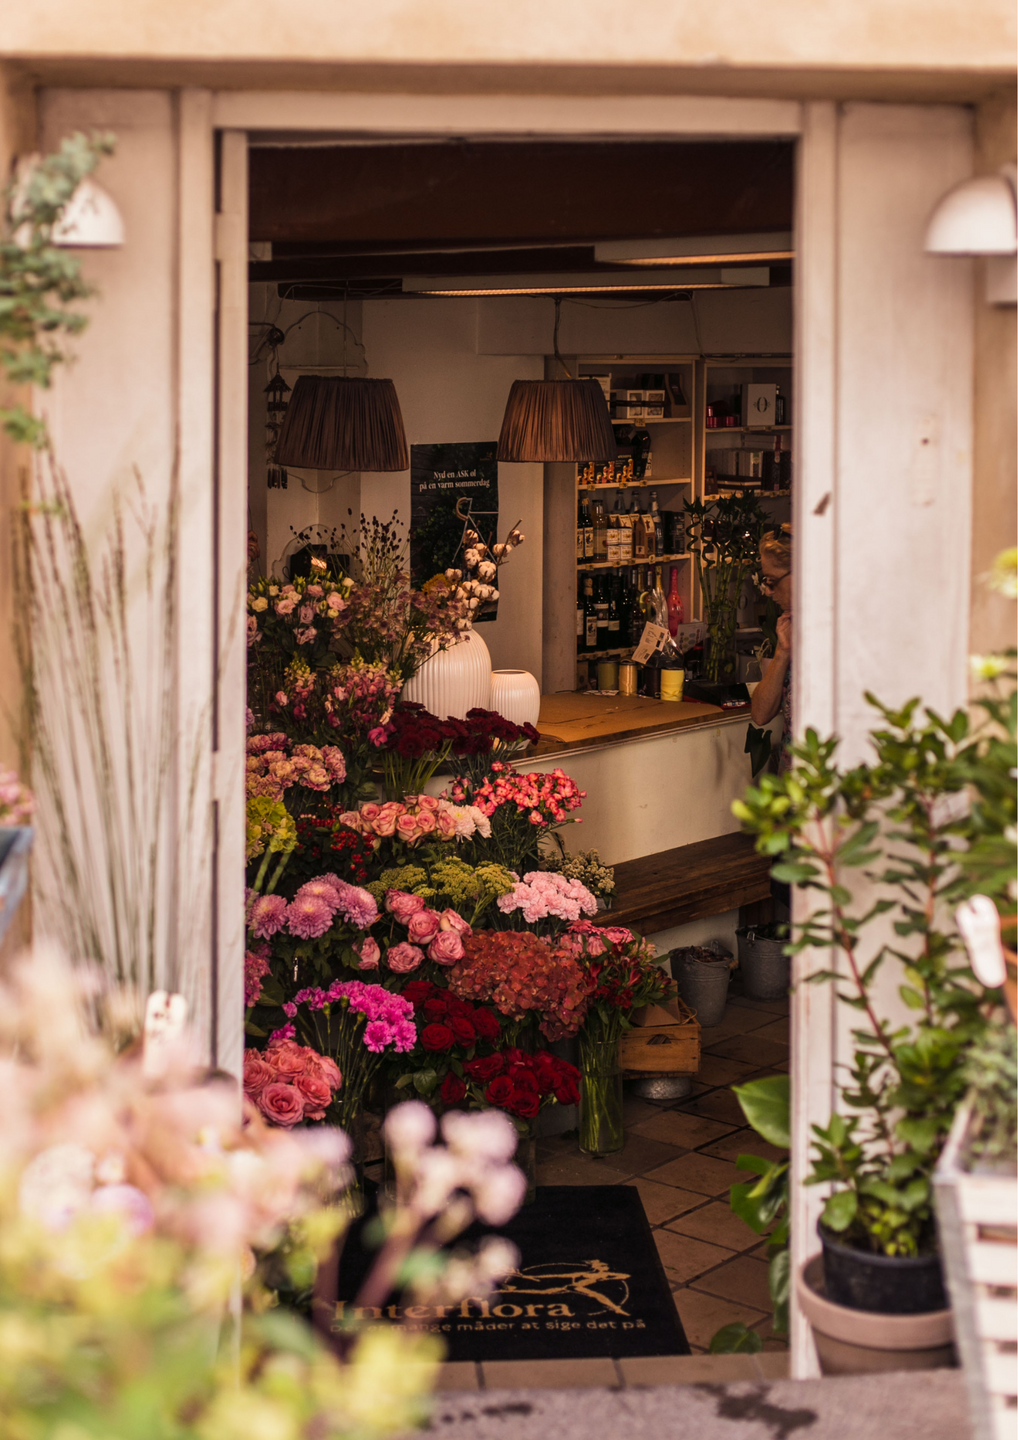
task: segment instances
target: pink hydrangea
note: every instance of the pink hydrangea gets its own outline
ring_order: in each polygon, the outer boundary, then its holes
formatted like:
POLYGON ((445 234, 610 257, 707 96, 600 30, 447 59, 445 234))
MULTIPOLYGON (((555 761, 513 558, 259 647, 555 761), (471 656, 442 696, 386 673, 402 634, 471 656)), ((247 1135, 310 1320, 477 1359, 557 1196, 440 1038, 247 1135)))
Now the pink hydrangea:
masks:
POLYGON ((514 885, 513 890, 498 898, 497 905, 502 913, 509 914, 520 911, 525 922, 531 926, 544 919, 553 918, 568 922, 578 921, 582 915, 594 915, 597 910, 597 899, 577 880, 567 878, 554 872, 528 872, 522 880, 514 885))

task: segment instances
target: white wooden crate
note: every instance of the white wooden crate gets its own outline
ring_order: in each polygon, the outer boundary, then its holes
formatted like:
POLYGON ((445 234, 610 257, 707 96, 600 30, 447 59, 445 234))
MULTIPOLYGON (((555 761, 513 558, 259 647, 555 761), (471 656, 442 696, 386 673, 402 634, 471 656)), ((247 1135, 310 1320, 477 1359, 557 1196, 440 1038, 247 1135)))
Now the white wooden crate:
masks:
POLYGON ((1018 1334, 1018 1177, 968 1173, 960 1164, 969 1118, 967 1106, 958 1112, 934 1178, 938 1221, 947 1280, 955 1317, 956 1338, 966 1377, 975 1440, 1014 1440, 1018 1418, 1018 1356, 1014 1350, 1018 1334))

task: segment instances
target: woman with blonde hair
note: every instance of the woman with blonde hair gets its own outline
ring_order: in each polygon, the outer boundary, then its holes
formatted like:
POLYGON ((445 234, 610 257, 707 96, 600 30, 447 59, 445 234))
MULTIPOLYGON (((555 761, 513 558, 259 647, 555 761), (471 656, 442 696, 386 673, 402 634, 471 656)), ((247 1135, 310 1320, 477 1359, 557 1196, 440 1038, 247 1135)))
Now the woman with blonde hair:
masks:
POLYGON ((778 773, 788 768, 790 761, 787 747, 791 737, 792 577, 792 534, 790 525, 783 525, 764 534, 760 542, 760 567, 758 583, 762 591, 776 602, 782 612, 777 621, 777 646, 771 662, 752 695, 751 712, 753 723, 760 726, 768 724, 781 711, 784 730, 778 751, 778 773))

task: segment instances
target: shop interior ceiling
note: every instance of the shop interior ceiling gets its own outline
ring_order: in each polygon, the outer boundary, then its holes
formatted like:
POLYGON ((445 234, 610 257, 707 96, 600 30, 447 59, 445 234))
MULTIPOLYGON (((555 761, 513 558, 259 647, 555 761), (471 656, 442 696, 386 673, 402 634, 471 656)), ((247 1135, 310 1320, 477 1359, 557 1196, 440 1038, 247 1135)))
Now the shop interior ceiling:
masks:
MULTIPOLYGON (((250 237, 265 254, 250 264, 250 280, 277 283, 281 297, 312 300, 401 296, 403 276, 489 276, 618 274, 619 265, 598 263, 594 245, 607 241, 792 231, 795 149, 784 141, 609 141, 448 139, 322 140, 310 145, 272 136, 254 137, 250 157, 250 237)), ((788 261, 770 263, 770 285, 790 285, 792 266, 788 261)), ((626 292, 626 300, 662 299, 661 291, 626 292)))

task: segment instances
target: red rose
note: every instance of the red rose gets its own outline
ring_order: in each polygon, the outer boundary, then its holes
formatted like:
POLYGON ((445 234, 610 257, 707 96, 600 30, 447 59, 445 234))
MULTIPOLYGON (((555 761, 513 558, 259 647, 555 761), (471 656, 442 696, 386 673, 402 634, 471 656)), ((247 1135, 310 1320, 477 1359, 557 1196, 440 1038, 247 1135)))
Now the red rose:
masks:
POLYGON ((420 1037, 424 1049, 435 1052, 444 1052, 450 1050, 456 1042, 456 1038, 453 1032, 447 1025, 439 1023, 433 1023, 424 1027, 420 1037))
POLYGON ((434 1020, 444 1016, 450 1012, 451 1008, 449 999, 446 994, 439 992, 430 996, 425 1000, 422 1008, 425 1016, 430 1020, 434 1020))
POLYGON ((555 1087, 556 1100, 561 1104, 577 1104, 579 1099, 579 1091, 577 1073, 570 1065, 568 1072, 563 1072, 558 1083, 555 1087))
POLYGON ((472 1023, 465 1017, 457 1015, 449 1015, 447 1023, 455 1036, 458 1043, 464 1046, 472 1046, 476 1040, 476 1032, 472 1023))
POLYGON ((472 1022, 479 1037, 491 1043, 496 1043, 500 1036, 500 1027, 497 1018, 489 1011, 479 1007, 473 1013, 472 1022))
POLYGON ((418 980, 410 982, 405 986, 402 992, 403 997, 416 1007, 427 999, 431 995, 435 988, 431 981, 418 980))
POLYGON ((521 1088, 518 1084, 514 1089, 512 1099, 509 1104, 509 1108, 516 1114, 522 1118, 529 1119, 536 1117, 539 1112, 541 1103, 539 1094, 536 1089, 521 1088))
POLYGON ((295 1086, 279 1082, 274 1082, 264 1087, 257 1100, 257 1105, 265 1119, 274 1124, 283 1128, 291 1128, 303 1118, 305 1106, 303 1096, 295 1086))
POLYGON ((539 1052, 535 1057, 535 1072, 538 1084, 543 1094, 547 1093, 554 1089, 559 1077, 559 1061, 547 1052, 539 1052))
POLYGON ((503 1067, 503 1061, 501 1056, 497 1054, 485 1057, 477 1057, 465 1063, 464 1068, 470 1078, 482 1084, 486 1083, 502 1073, 503 1067))
POLYGON ((513 1083, 508 1076, 500 1075, 494 1078, 488 1086, 485 1092, 485 1097, 489 1104, 496 1107, 504 1108, 510 1105, 514 1097, 514 1088, 513 1083))
POLYGON ((455 1105, 462 1101, 466 1094, 466 1086, 463 1080, 453 1072, 449 1072, 444 1079, 440 1091, 442 1102, 448 1105, 455 1105))

